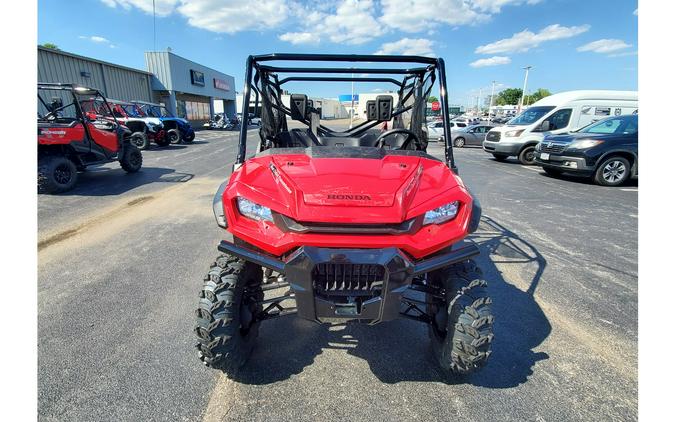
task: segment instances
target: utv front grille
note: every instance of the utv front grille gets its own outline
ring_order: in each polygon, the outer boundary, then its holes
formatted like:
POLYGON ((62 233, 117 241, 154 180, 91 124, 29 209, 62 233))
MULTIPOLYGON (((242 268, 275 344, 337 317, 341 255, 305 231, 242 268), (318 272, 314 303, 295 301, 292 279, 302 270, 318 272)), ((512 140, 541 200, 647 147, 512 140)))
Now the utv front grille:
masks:
POLYGON ((566 145, 567 144, 555 144, 546 142, 542 142, 540 146, 540 151, 542 152, 553 153, 557 153, 561 152, 565 149, 566 145))
POLYGON ((326 297, 337 296, 348 296, 352 297, 361 296, 376 296, 381 294, 385 275, 385 270, 384 266, 376 264, 327 263, 320 263, 315 265, 313 272, 313 281, 315 292, 320 296, 326 297))
POLYGON ((495 131, 490 131, 486 136, 485 140, 487 141, 494 142, 499 142, 499 141, 501 137, 501 132, 495 131))

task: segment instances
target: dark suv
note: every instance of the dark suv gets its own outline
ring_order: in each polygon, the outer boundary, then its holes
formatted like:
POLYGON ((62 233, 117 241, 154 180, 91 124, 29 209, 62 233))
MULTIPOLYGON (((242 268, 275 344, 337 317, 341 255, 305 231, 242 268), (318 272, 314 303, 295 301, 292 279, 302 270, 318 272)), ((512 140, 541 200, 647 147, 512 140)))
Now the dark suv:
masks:
POLYGON ((597 184, 608 186, 617 186, 623 184, 630 177, 636 177, 638 173, 638 116, 634 114, 619 116, 609 117, 594 123, 575 132, 557 135, 549 135, 537 145, 535 153, 535 160, 550 175, 559 175, 565 172, 592 176, 597 184))

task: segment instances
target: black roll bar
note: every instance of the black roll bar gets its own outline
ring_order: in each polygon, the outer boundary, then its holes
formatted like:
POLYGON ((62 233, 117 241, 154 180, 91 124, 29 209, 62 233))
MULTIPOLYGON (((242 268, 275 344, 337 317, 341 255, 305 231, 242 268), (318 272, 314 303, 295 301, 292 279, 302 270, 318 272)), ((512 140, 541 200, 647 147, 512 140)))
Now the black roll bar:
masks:
MULTIPOLYGON (((418 56, 384 55, 330 54, 314 54, 276 53, 247 57, 243 96, 243 103, 247 111, 250 102, 253 79, 253 66, 259 72, 270 73, 274 72, 277 91, 282 83, 294 80, 329 81, 343 80, 352 81, 358 78, 312 77, 287 78, 279 81, 275 73, 360 73, 417 75, 421 73, 437 71, 440 91, 440 99, 445 140, 445 162, 453 171, 457 172, 451 142, 445 64, 443 59, 418 56), (405 69, 409 72, 403 72, 403 69, 396 69, 338 68, 318 68, 290 67, 286 68, 261 65, 261 63, 269 61, 305 61, 387 63, 416 63, 429 65, 425 68, 405 69)), ((246 139, 248 127, 248 119, 242 119, 239 141, 239 149, 235 163, 235 169, 245 162, 246 152, 246 139)), ((400 87, 404 87, 404 82, 393 80, 400 87)), ((385 78, 364 78, 372 81, 385 78)))
POLYGON ((299 77, 289 77, 279 80, 280 85, 288 82, 297 81, 319 81, 342 82, 385 82, 394 84, 400 87, 401 83, 395 79, 391 78, 379 78, 357 77, 320 77, 303 76, 299 77))

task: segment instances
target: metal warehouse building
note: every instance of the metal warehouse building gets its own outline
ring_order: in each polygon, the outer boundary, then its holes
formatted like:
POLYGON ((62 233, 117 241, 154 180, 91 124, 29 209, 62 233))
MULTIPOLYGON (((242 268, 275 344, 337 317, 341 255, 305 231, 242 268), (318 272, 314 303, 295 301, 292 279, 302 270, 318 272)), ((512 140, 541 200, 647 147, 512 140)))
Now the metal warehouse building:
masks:
POLYGON ((235 100, 235 83, 233 77, 186 59, 168 51, 160 52, 145 52, 145 59, 148 70, 154 74, 152 87, 155 92, 157 101, 163 103, 173 112, 192 121, 206 121, 215 113, 223 112, 232 117, 236 113, 235 100))
POLYGON ((168 51, 144 53, 148 71, 130 68, 54 49, 38 47, 38 82, 73 83, 95 88, 103 92, 106 97, 125 101, 138 100, 165 104, 169 110, 177 116, 186 118, 194 123, 199 124, 209 119, 216 113, 224 112, 229 116, 236 114, 235 97, 235 83, 233 77, 181 57, 168 51))
POLYGON ((110 98, 128 101, 133 100, 153 101, 153 95, 151 82, 152 74, 148 72, 117 65, 106 62, 69 53, 59 50, 38 47, 38 82, 61 83, 74 83, 98 89, 110 98))

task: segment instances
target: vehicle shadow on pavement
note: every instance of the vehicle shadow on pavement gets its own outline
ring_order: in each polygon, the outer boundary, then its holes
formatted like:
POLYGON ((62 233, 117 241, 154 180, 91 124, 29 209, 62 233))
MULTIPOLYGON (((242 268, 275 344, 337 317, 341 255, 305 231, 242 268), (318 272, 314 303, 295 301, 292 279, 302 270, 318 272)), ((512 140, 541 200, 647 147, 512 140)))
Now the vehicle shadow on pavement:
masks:
MULTIPOLYGON (((402 319, 371 326, 356 323, 320 325, 291 316, 265 322, 261 327, 258 345, 249 361, 238 373, 229 375, 233 380, 246 384, 268 384, 284 380, 303 371, 325 350, 338 349, 364 360, 374 375, 382 382, 390 384, 407 381, 443 382, 449 384, 468 384, 490 388, 511 388, 524 383, 533 372, 536 362, 549 358, 545 352, 533 352, 550 334, 551 326, 533 296, 546 266, 546 260, 532 245, 490 218, 484 216, 478 232, 469 238, 482 249, 482 255, 477 260, 489 285, 488 289, 493 300, 493 311, 495 318, 493 352, 487 365, 482 371, 468 377, 446 378, 432 359, 426 325, 402 319), (496 264, 513 267, 514 272, 529 280, 525 292, 504 279, 496 264)), ((361 369, 352 367, 342 368, 331 365, 330 371, 352 372, 361 369)), ((326 362, 317 362, 323 366, 326 362)))
POLYGON ((193 174, 177 172, 173 169, 168 168, 150 167, 144 167, 136 173, 126 174, 122 168, 115 169, 105 168, 94 168, 78 174, 78 182, 74 189, 57 195, 62 196, 101 196, 118 195, 136 188, 140 186, 152 183, 182 183, 191 180, 194 176, 193 174))

